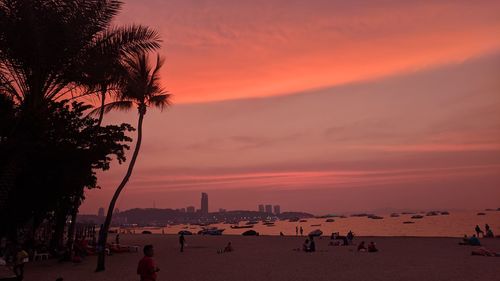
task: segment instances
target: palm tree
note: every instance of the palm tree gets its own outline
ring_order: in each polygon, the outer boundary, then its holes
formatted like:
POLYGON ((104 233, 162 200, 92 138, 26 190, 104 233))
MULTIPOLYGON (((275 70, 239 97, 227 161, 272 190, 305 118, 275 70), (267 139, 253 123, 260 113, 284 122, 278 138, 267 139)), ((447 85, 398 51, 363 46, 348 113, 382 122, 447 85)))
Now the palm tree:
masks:
POLYGON ((139 25, 112 27, 112 21, 121 9, 123 2, 116 0, 88 0, 84 1, 64 0, 26 0, 22 1, 0 0, 0 91, 9 95, 17 104, 30 109, 43 108, 46 102, 59 99, 72 93, 79 94, 82 86, 97 85, 105 86, 109 81, 109 69, 125 54, 158 49, 160 45, 158 33, 150 28, 139 25))
POLYGON ((145 52, 141 52, 130 57, 125 60, 126 77, 120 82, 118 96, 118 100, 105 105, 103 111, 106 113, 114 109, 125 110, 129 110, 135 105, 138 110, 137 139, 135 148, 126 173, 120 184, 117 188, 110 202, 103 228, 100 232, 99 243, 100 249, 96 271, 101 271, 105 270, 105 248, 107 236, 116 202, 120 194, 131 177, 140 150, 142 139, 142 130, 143 120, 148 107, 156 107, 162 110, 171 105, 171 95, 166 93, 161 87, 159 79, 159 73, 164 61, 157 54, 155 66, 149 64, 149 58, 145 52))

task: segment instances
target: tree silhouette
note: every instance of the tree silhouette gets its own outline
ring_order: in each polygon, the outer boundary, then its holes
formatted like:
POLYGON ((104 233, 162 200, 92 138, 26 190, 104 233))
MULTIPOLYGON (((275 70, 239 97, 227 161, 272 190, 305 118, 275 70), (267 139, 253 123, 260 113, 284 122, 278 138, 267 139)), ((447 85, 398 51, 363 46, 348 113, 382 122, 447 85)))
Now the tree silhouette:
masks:
POLYGON ((166 93, 161 87, 159 79, 159 73, 164 61, 157 54, 156 61, 154 66, 149 63, 149 59, 146 53, 142 52, 129 57, 124 62, 126 74, 125 78, 120 82, 117 101, 105 105, 103 109, 106 113, 114 109, 123 110, 130 110, 134 105, 137 106, 138 111, 137 136, 136 145, 126 173, 116 190, 111 200, 107 211, 107 215, 101 231, 102 234, 99 239, 99 245, 101 250, 99 253, 96 271, 101 271, 105 270, 105 249, 108 231, 110 226, 115 205, 121 192, 131 177, 140 150, 142 139, 142 130, 143 120, 148 107, 155 107, 162 110, 171 104, 171 95, 166 93))

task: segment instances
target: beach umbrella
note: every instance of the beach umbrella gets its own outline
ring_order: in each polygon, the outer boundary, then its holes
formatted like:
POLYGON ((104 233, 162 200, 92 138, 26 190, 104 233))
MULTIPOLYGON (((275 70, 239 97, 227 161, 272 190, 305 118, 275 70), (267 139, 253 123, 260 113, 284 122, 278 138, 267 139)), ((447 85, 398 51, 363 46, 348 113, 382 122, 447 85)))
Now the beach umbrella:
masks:
POLYGON ((320 229, 316 229, 316 230, 310 232, 309 235, 309 236, 313 236, 313 237, 317 236, 318 237, 322 235, 323 233, 320 229))

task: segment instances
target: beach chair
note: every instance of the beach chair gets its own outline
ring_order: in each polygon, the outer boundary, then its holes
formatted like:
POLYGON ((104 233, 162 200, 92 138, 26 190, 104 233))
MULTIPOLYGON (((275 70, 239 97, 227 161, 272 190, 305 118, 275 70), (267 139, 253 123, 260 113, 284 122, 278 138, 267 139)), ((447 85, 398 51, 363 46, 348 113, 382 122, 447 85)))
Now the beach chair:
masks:
POLYGON ((35 250, 34 253, 33 257, 33 261, 42 260, 46 259, 47 261, 49 258, 49 253, 40 253, 35 250))

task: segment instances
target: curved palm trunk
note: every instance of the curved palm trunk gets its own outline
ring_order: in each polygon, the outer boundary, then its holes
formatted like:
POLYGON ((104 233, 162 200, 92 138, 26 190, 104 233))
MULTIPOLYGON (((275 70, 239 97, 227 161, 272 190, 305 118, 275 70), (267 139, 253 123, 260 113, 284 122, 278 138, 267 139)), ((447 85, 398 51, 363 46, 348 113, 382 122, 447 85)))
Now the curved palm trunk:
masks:
POLYGON ((121 192, 130 178, 140 149, 142 138, 142 127, 143 119, 145 114, 145 110, 140 109, 139 112, 138 127, 137 142, 126 174, 122 181, 116 190, 109 205, 105 221, 103 225, 103 230, 99 232, 103 234, 99 238, 99 248, 101 249, 98 255, 97 265, 96 272, 103 271, 105 270, 105 248, 107 240, 108 231, 110 226, 113 213, 117 200, 121 192))
POLYGON ((101 105, 99 115, 97 126, 100 127, 102 123, 104 114, 105 100, 107 90, 104 87, 101 91, 101 105))

